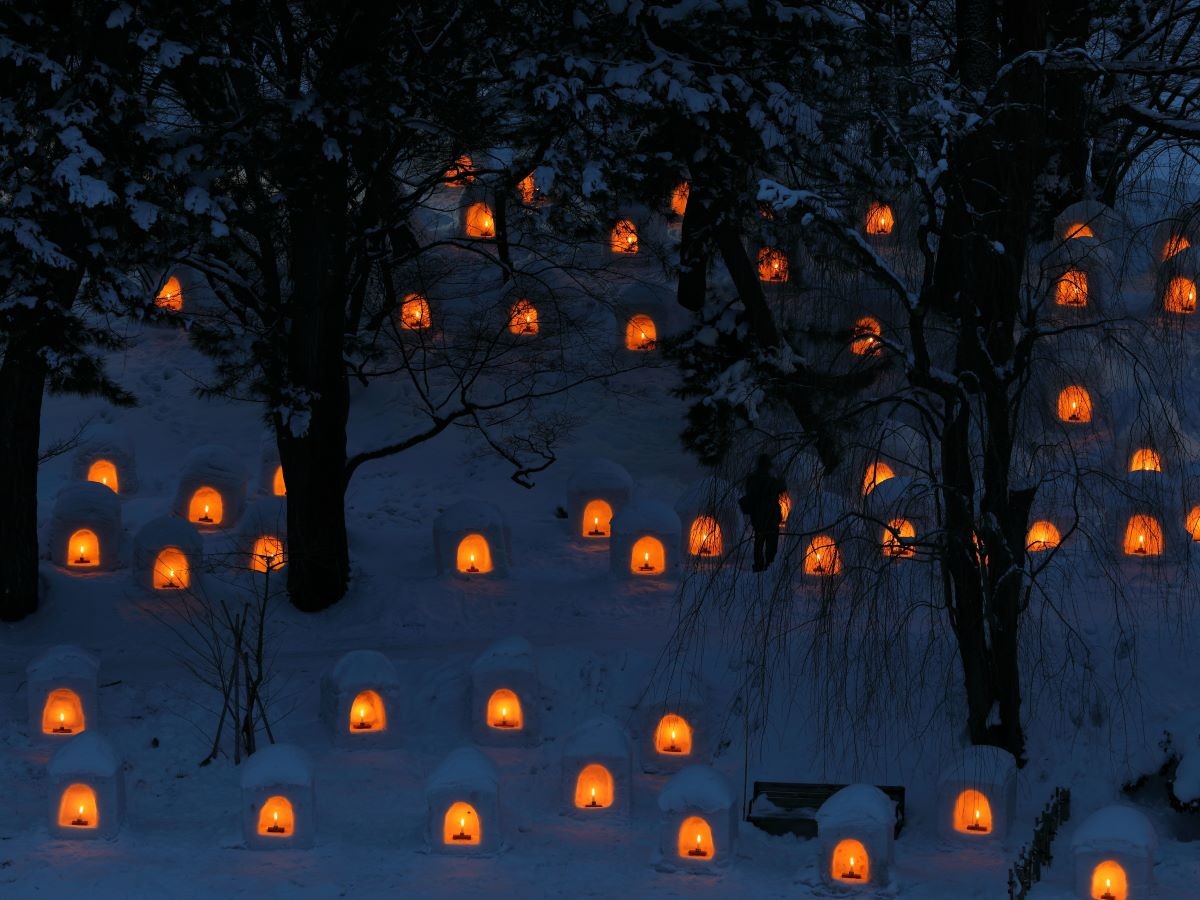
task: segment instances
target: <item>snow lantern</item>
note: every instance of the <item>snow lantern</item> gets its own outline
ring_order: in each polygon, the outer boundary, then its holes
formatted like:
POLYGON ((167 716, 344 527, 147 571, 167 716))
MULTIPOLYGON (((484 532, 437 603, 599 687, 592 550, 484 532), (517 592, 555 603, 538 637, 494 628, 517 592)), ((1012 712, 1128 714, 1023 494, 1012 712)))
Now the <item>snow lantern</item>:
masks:
POLYGON ((584 543, 611 537, 611 521, 615 513, 629 503, 633 490, 633 479, 624 467, 605 459, 590 459, 580 463, 569 476, 566 490, 569 528, 573 539, 584 543))
POLYGON ((1181 252, 1200 245, 1200 212, 1195 205, 1182 208, 1176 213, 1163 219, 1155 226, 1151 240, 1151 251, 1154 264, 1164 263, 1181 252))
POLYGON ((243 831, 246 847, 254 850, 305 849, 313 846, 315 835, 315 802, 312 766, 307 754, 297 746, 286 744, 272 744, 257 750, 242 766, 241 782, 243 831))
POLYGON ((532 300, 526 297, 516 297, 508 307, 507 312, 507 327, 509 332, 520 337, 533 337, 539 334, 543 323, 539 321, 539 310, 532 300))
POLYGON ((287 513, 286 498, 272 497, 260 499, 249 505, 238 527, 236 540, 237 550, 249 571, 274 574, 285 568, 287 561, 287 513))
POLYGON ((506 746, 525 744, 535 740, 538 734, 539 685, 533 646, 522 637, 512 637, 492 643, 471 665, 470 713, 472 734, 477 743, 506 746))
POLYGON ((1156 308, 1169 317, 1189 317, 1195 314, 1197 307, 1197 289, 1200 284, 1200 245, 1180 251, 1160 265, 1156 289, 1156 308))
POLYGON ((1082 822, 1072 837, 1071 848, 1074 861, 1076 893, 1081 900, 1134 900, 1152 895, 1154 883, 1153 871, 1158 838, 1148 818, 1141 812, 1129 806, 1113 805, 1099 809, 1082 822))
MULTIPOLYGON (((842 497, 827 491, 818 491, 803 496, 803 505, 793 511, 789 509, 790 531, 801 535, 803 554, 801 572, 811 584, 823 586, 832 584, 832 579, 843 574, 847 563, 847 551, 853 544, 852 526, 855 521, 846 502, 842 497)), ((874 565, 875 557, 873 552, 870 562, 874 565)), ((877 548, 879 543, 873 542, 872 549, 877 548)))
POLYGON ((230 527, 236 524, 245 508, 248 476, 240 455, 225 446, 205 445, 193 449, 185 459, 181 469, 173 511, 203 531, 230 527))
POLYGON ((155 295, 154 305, 160 309, 172 312, 181 312, 184 307, 184 289, 178 273, 171 273, 158 288, 155 295))
POLYGON ((882 340, 883 334, 883 327, 879 320, 873 316, 860 316, 851 324, 849 350, 853 355, 861 357, 876 357, 881 353, 884 347, 882 340))
POLYGON ((371 650, 355 650, 344 654, 332 668, 323 675, 321 682, 321 717, 336 746, 346 749, 369 749, 394 747, 399 744, 401 717, 401 684, 395 665, 380 652, 371 650))
POLYGON ((33 660, 26 668, 30 735, 43 735, 45 740, 58 741, 73 737, 95 726, 98 720, 98 681, 99 659, 75 645, 58 645, 48 649, 33 660))
POLYGON ((938 826, 940 837, 968 841, 985 840, 991 842, 1003 842, 1015 815, 1016 797, 1016 762, 1012 755, 1000 748, 989 746, 970 746, 939 777, 937 794, 938 826))
POLYGON ((864 231, 867 236, 874 238, 883 238, 892 235, 895 228, 895 216, 893 208, 890 204, 882 201, 873 201, 868 206, 864 216, 864 231))
POLYGON ((741 523, 736 504, 735 488, 721 478, 706 477, 695 483, 684 492, 676 502, 674 509, 682 523, 684 534, 684 552, 686 557, 698 562, 719 558, 724 555, 739 541, 741 523))
POLYGON ((112 426, 99 426, 89 430, 77 446, 72 458, 72 479, 78 481, 89 481, 102 484, 118 494, 123 495, 135 493, 138 488, 136 460, 132 442, 125 433, 112 426))
POLYGON ((640 250, 638 226, 632 218, 622 217, 615 220, 610 227, 608 235, 608 247, 612 258, 617 259, 627 257, 636 256, 640 250))
POLYGON ((1056 218, 1054 224, 1055 237, 1061 241, 1066 241, 1093 238, 1104 244, 1118 240, 1123 234, 1124 228, 1122 221, 1112 208, 1093 200, 1083 200, 1067 207, 1056 218))
POLYGON ((623 727, 611 716, 597 716, 582 723, 566 738, 562 758, 562 804, 564 813, 583 819, 615 814, 628 815, 631 809, 632 791, 632 762, 630 742, 623 727))
POLYGON ((657 800, 660 813, 660 839, 656 860, 662 865, 695 871, 727 866, 734 860, 739 814, 733 791, 725 778, 710 766, 691 765, 674 775, 662 789, 657 800))
POLYGON ((401 302, 396 312, 396 323, 403 330, 420 332, 432 327, 431 309, 429 301, 425 294, 418 293, 408 293, 401 302))
POLYGON ((640 738, 642 770, 648 773, 673 772, 707 758, 708 738, 705 715, 707 704, 701 687, 670 692, 666 701, 648 703, 640 710, 641 732, 640 738))
POLYGON ((119 566, 122 529, 121 505, 117 495, 102 484, 86 481, 70 484, 61 490, 55 500, 47 532, 50 559, 56 564, 76 574, 113 570, 119 566))
POLYGON ((89 730, 66 744, 57 751, 47 766, 49 798, 49 830, 53 837, 64 839, 114 838, 119 831, 124 817, 124 778, 122 764, 109 742, 97 733, 89 730))
POLYGON ((678 183, 672 191, 669 200, 669 206, 674 216, 682 218, 685 214, 690 194, 690 183, 686 180, 678 183))
POLYGON ((635 354, 655 351, 659 347, 659 342, 671 332, 674 321, 674 299, 662 289, 642 284, 638 284, 625 289, 613 306, 613 313, 616 321, 618 346, 635 354))
POLYGON ((480 239, 493 239, 496 235, 496 225, 493 211, 490 205, 482 200, 476 200, 465 205, 462 211, 462 230, 466 237, 480 239))
POLYGON ((146 590, 157 591, 173 591, 194 589, 199 579, 203 555, 201 538, 195 527, 189 522, 174 516, 164 516, 152 520, 142 527, 134 537, 132 566, 135 583, 146 590))
POLYGON ((1095 318, 1104 314, 1113 295, 1115 277, 1112 256, 1099 240, 1093 237, 1082 237, 1053 245, 1042 264, 1043 280, 1047 291, 1045 313, 1059 319, 1095 318))
POLYGON ((818 862, 823 878, 828 884, 841 887, 879 887, 889 883, 889 869, 892 859, 896 814, 893 801, 876 786, 863 784, 853 784, 841 789, 822 804, 816 815, 818 831, 818 862))
POLYGON ((1062 543, 1062 532, 1052 517, 1042 516, 1031 521, 1027 531, 1025 549, 1027 553, 1034 554, 1040 553, 1055 549, 1062 543))
POLYGON ((659 501, 635 500, 614 514, 611 525, 610 554, 610 569, 613 574, 624 578, 657 577, 672 577, 677 570, 681 548, 681 524, 678 514, 669 506, 659 501))
POLYGON ((1139 505, 1118 518, 1120 551, 1125 558, 1132 560, 1149 560, 1161 558, 1169 549, 1174 551, 1179 548, 1170 546, 1164 531, 1164 522, 1157 510, 1139 505))
POLYGON ((502 843, 498 792, 499 776, 493 763, 474 747, 462 747, 451 752, 432 774, 425 788, 427 811, 427 839, 430 849, 437 852, 471 855, 489 855, 498 851, 502 843))
POLYGON ((756 252, 756 268, 759 280, 765 283, 781 284, 789 281, 789 258, 786 252, 776 247, 770 246, 763 246, 756 252))
POLYGON ((501 510, 493 504, 482 500, 462 500, 448 507, 435 519, 433 526, 433 540, 438 574, 453 573, 463 578, 504 577, 509 571, 511 551, 511 539, 509 527, 501 510))
POLYGON ((274 434, 269 434, 264 437, 260 446, 260 451, 258 475, 258 490, 262 495, 281 497, 286 496, 286 486, 281 462, 279 457, 278 446, 274 434))
POLYGON ((864 518, 868 528, 875 529, 875 546, 884 557, 893 560, 908 560, 918 557, 919 545, 933 525, 930 513, 931 487, 925 482, 915 478, 897 476, 880 482, 863 500, 864 518))

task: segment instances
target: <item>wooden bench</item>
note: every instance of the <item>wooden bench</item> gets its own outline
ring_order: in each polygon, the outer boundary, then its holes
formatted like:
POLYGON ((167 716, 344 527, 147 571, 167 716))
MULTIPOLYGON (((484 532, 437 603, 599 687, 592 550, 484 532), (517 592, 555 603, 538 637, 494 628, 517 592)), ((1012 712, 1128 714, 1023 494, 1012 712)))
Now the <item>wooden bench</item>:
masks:
MULTIPOLYGON (((802 783, 755 781, 747 821, 764 832, 774 835, 793 834, 808 838, 817 837, 816 812, 827 799, 847 785, 839 784, 802 783)), ((895 804, 896 818, 894 834, 898 837, 904 824, 905 804, 905 788, 901 786, 882 785, 878 786, 895 804)))

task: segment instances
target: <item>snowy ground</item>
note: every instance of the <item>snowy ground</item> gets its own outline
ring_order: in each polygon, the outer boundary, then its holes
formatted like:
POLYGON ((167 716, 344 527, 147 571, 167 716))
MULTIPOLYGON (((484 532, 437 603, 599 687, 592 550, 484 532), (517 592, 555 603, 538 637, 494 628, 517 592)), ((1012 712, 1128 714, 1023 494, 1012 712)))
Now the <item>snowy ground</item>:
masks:
MULTIPOLYGON (((170 636, 152 613, 155 601, 133 587, 129 570, 79 578, 45 565, 50 591, 39 614, 0 633, 0 897, 62 897, 85 890, 90 897, 663 896, 819 897, 815 842, 769 837, 742 823, 735 865, 712 878, 660 871, 650 863, 657 841, 656 795, 664 779, 636 772, 632 821, 619 824, 582 823, 558 814, 561 737, 598 711, 638 724, 632 712, 676 618, 673 591, 611 581, 605 551, 573 547, 555 514, 572 461, 601 454, 628 466, 645 495, 671 502, 701 472, 677 447, 681 408, 667 394, 668 372, 644 375, 644 402, 597 393, 576 400, 590 422, 533 492, 514 486, 497 464, 470 458, 470 447, 453 433, 397 459, 370 465, 355 478, 348 499, 355 578, 351 595, 328 612, 310 617, 280 608, 280 737, 304 745, 317 763, 317 848, 296 853, 255 853, 241 847, 238 772, 227 762, 197 768, 206 748, 193 686, 169 653, 170 636), (535 644, 543 685, 543 743, 528 750, 487 750, 500 767, 505 850, 495 858, 449 859, 425 852, 423 782, 449 750, 470 742, 465 700, 470 662, 488 643, 518 633, 535 644), (47 837, 46 752, 27 735, 24 667, 43 646, 74 641, 101 655, 103 730, 125 758, 129 814, 117 841, 63 842, 47 837), (404 746, 394 752, 335 751, 317 720, 319 676, 347 649, 378 648, 395 661, 407 685, 404 746), (440 508, 469 495, 503 504, 512 518, 516 571, 507 582, 482 584, 435 577, 429 526, 440 508)), ((895 894, 915 898, 1003 897, 1005 873, 1055 784, 1071 786, 1076 813, 1055 845, 1059 856, 1032 896, 1042 900, 1072 897, 1068 846, 1072 829, 1095 807, 1120 800, 1120 778, 1152 748, 1164 720, 1197 704, 1195 665, 1183 648, 1196 646, 1200 631, 1192 619, 1140 631, 1138 680, 1121 699, 1076 726, 1050 703, 1031 729, 1031 762, 1020 774, 1018 818, 1007 847, 993 852, 939 844, 933 820, 933 783, 951 740, 936 728, 921 742, 879 743, 868 752, 818 755, 802 708, 751 763, 749 777, 907 784, 908 824, 896 847, 895 894)), ((136 410, 98 412, 134 435, 142 484, 138 494, 122 501, 127 537, 170 502, 177 462, 194 444, 223 443, 244 454, 253 472, 263 431, 255 409, 197 400, 190 393, 205 364, 176 332, 153 329, 113 366, 143 402, 136 410)), ((1149 789, 1143 799, 1162 840, 1156 873, 1162 898, 1200 897, 1200 825, 1176 818, 1149 789)), ((394 396, 381 383, 356 397, 351 447, 399 425, 394 396)), ((50 398, 44 420, 47 443, 96 413, 95 404, 75 398, 50 398)), ((1085 635, 1102 647, 1112 627, 1111 609, 1079 586, 1085 635)), ((43 522, 68 471, 68 459, 56 459, 40 473, 43 522)), ((741 791, 743 751, 735 729, 716 764, 741 791)), ((719 705, 725 660, 710 659, 709 684, 719 705)), ((1106 699, 1120 664, 1096 672, 1096 690, 1106 699)))

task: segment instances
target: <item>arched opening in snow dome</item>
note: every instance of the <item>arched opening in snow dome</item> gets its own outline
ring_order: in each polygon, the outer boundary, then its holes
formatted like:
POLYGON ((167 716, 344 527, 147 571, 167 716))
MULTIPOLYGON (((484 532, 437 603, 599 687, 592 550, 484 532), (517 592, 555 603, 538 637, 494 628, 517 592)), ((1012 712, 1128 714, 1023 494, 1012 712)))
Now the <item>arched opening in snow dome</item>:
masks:
POLYGON ((57 688, 48 693, 43 709, 42 720, 42 732, 46 734, 69 735, 80 733, 86 729, 85 716, 81 699, 74 691, 66 688, 57 688))
POLYGON ((178 278, 172 274, 162 286, 156 296, 154 302, 156 307, 173 312, 181 311, 183 307, 183 294, 181 284, 178 278))
POLYGON ((916 532, 914 524, 906 518, 892 518, 883 529, 882 550, 884 555, 896 558, 911 558, 915 556, 915 544, 916 532))
POLYGON ((1055 286, 1055 301, 1056 305, 1068 307, 1086 307, 1088 302, 1088 276, 1082 269, 1069 269, 1057 279, 1055 286))
POLYGON ((468 207, 465 218, 465 232, 468 237, 477 238, 494 238, 496 233, 493 213, 490 207, 484 202, 475 202, 468 207))
POLYGON ((1191 243, 1187 236, 1180 234, 1171 234, 1164 243, 1160 257, 1161 261, 1166 261, 1181 252, 1191 247, 1191 243))
POLYGON ((780 522, 780 528, 785 527, 789 518, 793 503, 789 493, 786 490, 780 494, 778 499, 781 517, 780 522))
POLYGON ((589 764, 581 770, 576 780, 574 799, 575 807, 583 809, 598 809, 611 807, 614 796, 614 780, 610 771, 602 764, 589 764))
POLYGON ((98 537, 92 530, 84 528, 74 532, 68 540, 67 556, 68 566, 72 568, 92 568, 100 566, 100 546, 98 537))
POLYGON ((119 494, 119 480, 117 467, 114 463, 106 459, 98 459, 92 463, 88 470, 87 480, 105 485, 115 492, 119 494))
POLYGON ((637 254, 639 250, 639 239, 637 227, 630 219, 621 219, 616 222, 610 232, 610 248, 613 253, 632 255, 637 254))
POLYGON ((1092 418, 1092 404, 1089 392, 1084 387, 1077 385, 1070 385, 1061 390, 1057 399, 1057 415, 1060 420, 1067 423, 1078 424, 1090 422, 1092 418))
POLYGON ((663 543, 657 538, 650 536, 643 536, 634 543, 631 553, 630 567, 632 572, 639 575, 653 575, 662 574, 665 570, 665 549, 663 543))
POLYGON ((894 228, 895 222, 894 214, 890 205, 880 202, 874 202, 869 206, 865 220, 865 230, 868 235, 882 236, 891 234, 894 228))
POLYGON ((600 499, 593 499, 586 504, 583 515, 582 528, 583 537, 596 538, 610 537, 610 524, 613 513, 611 506, 608 502, 600 499))
POLYGON ((1166 312, 1176 314, 1193 314, 1196 310, 1197 289, 1195 281, 1183 276, 1177 276, 1170 279, 1165 289, 1163 299, 1163 307, 1166 312))
POLYGON ((868 495, 881 483, 896 476, 894 470, 885 462, 878 460, 867 465, 862 484, 862 492, 864 496, 868 495))
POLYGON ((870 881, 870 861, 866 848, 860 841, 850 838, 841 840, 835 847, 831 859, 831 877, 836 881, 855 883, 864 883, 870 881))
POLYGON ((256 539, 251 553, 250 566, 252 571, 265 573, 271 571, 276 571, 286 565, 286 557, 284 543, 280 538, 270 535, 262 535, 256 539))
POLYGON ((690 184, 686 181, 682 181, 673 189, 670 200, 670 207, 674 215, 681 217, 685 214, 690 193, 690 184))
POLYGON ((154 564, 153 583, 156 590, 186 589, 190 584, 190 568, 189 561, 185 553, 177 547, 169 546, 162 549, 157 556, 154 564))
POLYGON ((1047 520, 1037 520, 1030 525, 1027 534, 1026 551, 1032 553, 1043 552, 1057 547, 1061 541, 1061 535, 1054 523, 1047 520))
POLYGON ((1126 872, 1120 864, 1113 860, 1105 860, 1098 864, 1093 870, 1091 882, 1091 895, 1098 900, 1128 900, 1128 881, 1126 872))
POLYGON ((1188 513, 1185 522, 1186 527, 1192 540, 1196 542, 1200 542, 1200 505, 1192 507, 1188 513))
POLYGON ((852 329, 852 338, 849 346, 852 353, 859 356, 873 356, 878 354, 882 348, 881 336, 882 328, 877 319, 866 315, 856 320, 852 329))
POLYGON ((402 300, 399 317, 401 326, 408 330, 423 330, 431 327, 431 314, 428 300, 424 295, 417 293, 410 293, 402 300))
POLYGON ((476 533, 466 535, 459 543, 456 556, 456 564, 459 572, 469 574, 484 574, 492 572, 493 568, 490 546, 484 536, 476 533))
POLYGON ((707 515, 701 515, 694 519, 689 530, 689 553, 693 556, 700 557, 719 556, 723 551, 723 538, 721 528, 714 517, 707 515))
POLYGON ((988 798, 980 790, 968 789, 961 792, 956 799, 953 815, 954 829, 959 832, 971 835, 980 835, 992 833, 992 813, 988 798))
POLYGON ((477 845, 481 842, 482 824, 474 807, 465 802, 459 801, 452 804, 445 813, 443 823, 443 842, 448 845, 477 845))
POLYGON ((521 198, 522 203, 528 205, 533 203, 537 195, 537 186, 534 174, 531 172, 524 177, 518 184, 518 192, 521 198))
POLYGON ((84 829, 93 829, 98 827, 99 823, 98 807, 95 790, 90 786, 82 783, 74 783, 64 789, 60 799, 58 817, 58 825, 62 827, 84 829))
POLYGON ((527 299, 521 298, 515 301, 510 310, 509 321, 509 331, 514 334, 521 335, 538 335, 539 329, 538 309, 527 299))
POLYGON ((276 795, 268 798, 261 808, 258 817, 257 834, 273 837, 286 837, 294 834, 294 813, 292 803, 284 796, 276 795))
POLYGON ((662 716, 656 728, 654 742, 655 748, 658 753, 670 756, 682 756, 689 755, 692 750, 693 735, 691 726, 681 715, 669 713, 662 716))
POLYGON ((1091 238, 1095 237, 1094 232, 1088 224, 1083 222, 1077 222, 1068 225, 1064 230, 1064 239, 1069 240, 1080 238, 1091 238))
POLYGON ((681 823, 678 834, 678 855, 684 859, 712 859, 715 854, 715 847, 711 828, 707 821, 698 816, 690 816, 681 823))
POLYGON ((272 493, 276 496, 286 496, 286 485, 282 465, 277 465, 272 481, 272 493))
POLYGON ((219 525, 223 519, 223 498, 219 491, 209 486, 202 486, 194 492, 189 502, 188 511, 188 520, 202 526, 212 526, 219 525))
POLYGON ((771 283, 780 283, 787 282, 789 278, 789 262, 787 254, 775 247, 761 247, 756 256, 758 276, 761 281, 771 283))
POLYGON ((386 708, 384 701, 380 694, 373 690, 363 690, 356 695, 350 709, 349 724, 349 729, 353 734, 385 730, 387 725, 386 708))
POLYGON ((840 574, 842 565, 839 549, 835 540, 830 534, 817 534, 811 538, 806 549, 803 564, 804 574, 815 576, 832 576, 840 574))
POLYGON ((657 337, 657 329, 652 318, 645 314, 640 313, 631 316, 627 322, 625 330, 625 345, 627 349, 638 351, 650 351, 655 349, 657 337))
POLYGON ((1163 554, 1163 534, 1161 525, 1155 516, 1147 514, 1136 514, 1130 517, 1125 530, 1123 542, 1123 548, 1126 555, 1143 557, 1148 556, 1157 556, 1163 554))
POLYGON ((1161 455, 1155 450, 1150 448, 1139 448, 1132 454, 1129 465, 1129 472, 1145 471, 1162 472, 1162 467, 1161 455))
POLYGON ((473 161, 469 155, 461 154, 446 171, 444 175, 449 186, 462 187, 474 181, 473 168, 473 161))
POLYGON ((494 691, 489 697, 486 714, 488 727, 503 730, 520 730, 523 726, 523 716, 521 703, 519 698, 515 692, 509 689, 503 688, 494 691))

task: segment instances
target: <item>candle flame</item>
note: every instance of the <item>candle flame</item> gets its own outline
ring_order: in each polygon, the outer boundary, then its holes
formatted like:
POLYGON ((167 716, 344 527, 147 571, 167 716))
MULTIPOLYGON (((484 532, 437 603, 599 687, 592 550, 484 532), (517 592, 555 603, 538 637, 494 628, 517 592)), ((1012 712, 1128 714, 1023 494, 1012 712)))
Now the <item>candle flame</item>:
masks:
POLYGON ((701 845, 702 841, 702 835, 699 833, 697 833, 696 838, 696 842, 698 847, 701 845))
POLYGON ((64 723, 65 721, 65 712, 60 711, 59 716, 60 723, 64 723))
POLYGON ((360 720, 364 720, 365 718, 365 707, 360 706, 359 711, 360 716, 360 720))
POLYGON ((84 805, 81 804, 79 807, 79 813, 80 817, 82 817, 84 813, 85 809, 84 805))
POLYGON ((596 794, 596 789, 593 785, 590 790, 591 796, 594 801, 596 794))
POLYGON ((849 858, 849 865, 850 871, 853 871, 854 867, 855 860, 853 856, 850 857, 849 858))
POLYGON ((276 824, 277 824, 279 816, 278 812, 276 811, 274 812, 273 813, 273 819, 276 824))
POLYGON ((460 820, 460 830, 464 830, 465 832, 465 817, 461 817, 460 820))

